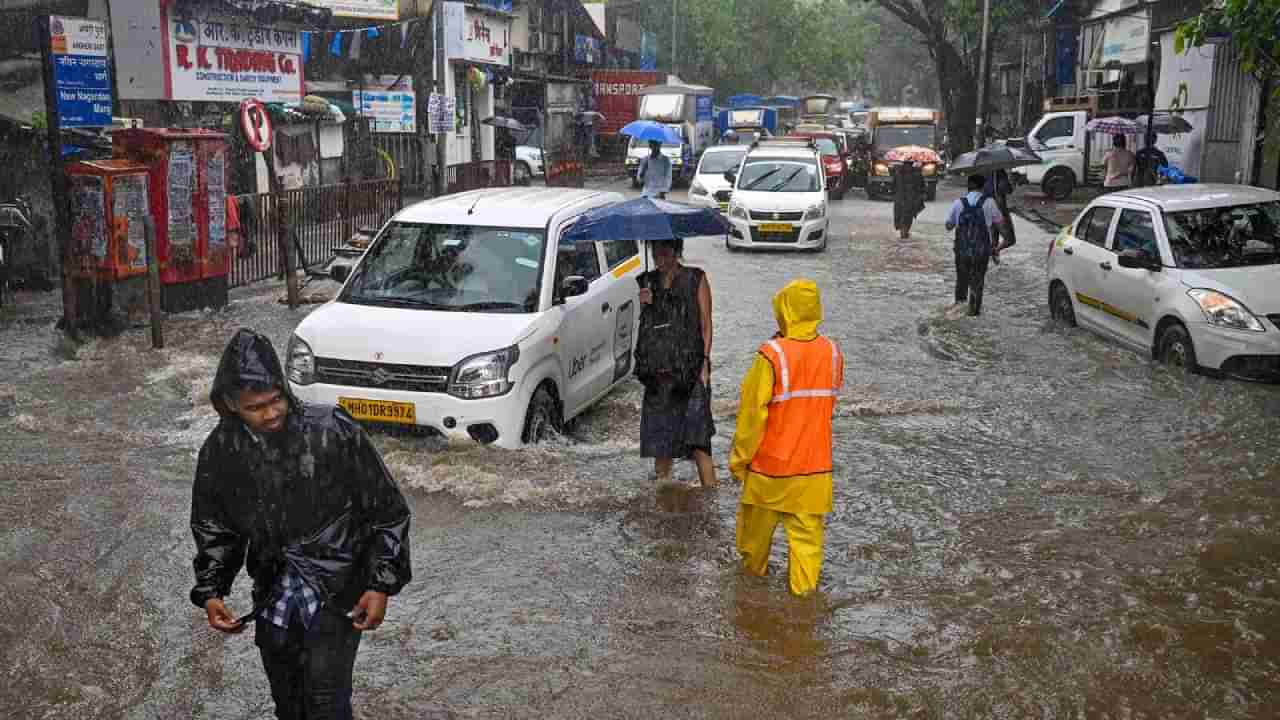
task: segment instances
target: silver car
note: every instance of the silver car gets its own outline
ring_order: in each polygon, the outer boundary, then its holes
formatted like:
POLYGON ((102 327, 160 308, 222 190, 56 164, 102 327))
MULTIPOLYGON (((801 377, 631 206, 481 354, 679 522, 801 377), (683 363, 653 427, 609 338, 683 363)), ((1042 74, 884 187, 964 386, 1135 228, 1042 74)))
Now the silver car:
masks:
POLYGON ((1123 190, 1097 198, 1051 242, 1047 262, 1049 304, 1053 317, 1070 325, 1080 325, 1156 358, 1191 370, 1206 369, 1253 379, 1280 379, 1280 193, 1241 185, 1187 184, 1123 190))

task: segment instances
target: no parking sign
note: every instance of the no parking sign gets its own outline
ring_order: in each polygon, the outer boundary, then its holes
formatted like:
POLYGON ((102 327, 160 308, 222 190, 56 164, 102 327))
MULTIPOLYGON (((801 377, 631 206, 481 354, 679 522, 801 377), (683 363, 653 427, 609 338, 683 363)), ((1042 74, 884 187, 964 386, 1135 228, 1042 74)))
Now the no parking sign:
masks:
POLYGON ((259 152, 265 152, 271 148, 272 128, 272 123, 261 100, 249 99, 241 102, 240 111, 241 128, 250 146, 259 152))

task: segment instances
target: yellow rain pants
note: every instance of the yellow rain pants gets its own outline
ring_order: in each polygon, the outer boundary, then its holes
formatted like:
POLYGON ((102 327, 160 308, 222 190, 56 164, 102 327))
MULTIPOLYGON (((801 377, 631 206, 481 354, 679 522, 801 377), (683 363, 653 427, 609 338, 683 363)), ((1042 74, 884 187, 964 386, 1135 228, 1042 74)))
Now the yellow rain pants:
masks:
POLYGON ((774 532, 779 523, 783 523, 789 543, 789 586, 792 593, 799 596, 807 595, 816 589, 823 562, 824 515, 815 513, 788 513, 743 503, 739 508, 737 523, 737 545, 747 571, 757 576, 765 576, 774 532))

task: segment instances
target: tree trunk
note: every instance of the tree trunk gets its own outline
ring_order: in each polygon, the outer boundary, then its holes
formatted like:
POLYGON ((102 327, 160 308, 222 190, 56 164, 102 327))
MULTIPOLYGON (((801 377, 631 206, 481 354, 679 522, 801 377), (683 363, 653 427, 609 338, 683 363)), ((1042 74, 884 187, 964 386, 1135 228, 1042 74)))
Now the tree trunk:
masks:
POLYGON ((939 83, 939 89, 949 137, 949 152, 954 156, 972 149, 977 105, 977 86, 963 59, 945 39, 934 39, 933 44, 933 55, 939 83))

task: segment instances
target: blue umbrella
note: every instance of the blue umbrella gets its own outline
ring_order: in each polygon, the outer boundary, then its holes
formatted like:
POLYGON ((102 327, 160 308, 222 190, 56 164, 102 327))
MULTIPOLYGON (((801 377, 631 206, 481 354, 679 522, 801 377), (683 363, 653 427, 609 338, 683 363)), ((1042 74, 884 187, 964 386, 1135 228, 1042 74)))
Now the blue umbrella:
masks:
POLYGON ((560 245, 567 248, 586 242, 630 240, 643 241, 657 241, 694 236, 721 236, 728 232, 729 225, 718 209, 694 206, 652 198, 638 198, 595 208, 585 213, 561 236, 560 245))
POLYGON ((669 145, 681 145, 684 141, 679 132, 669 126, 657 122, 645 120, 638 120, 630 123, 623 127, 619 132, 624 135, 630 136, 645 142, 657 141, 669 145))

